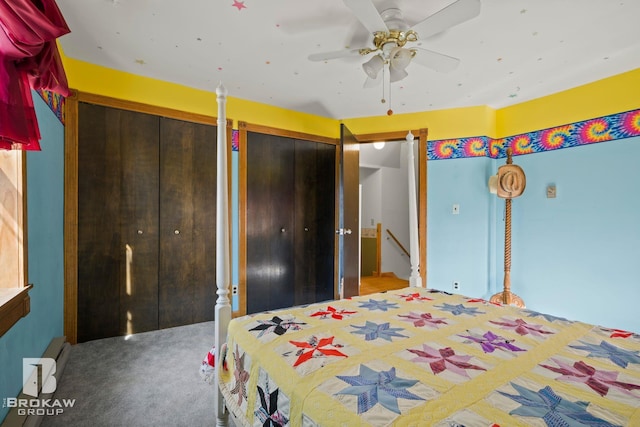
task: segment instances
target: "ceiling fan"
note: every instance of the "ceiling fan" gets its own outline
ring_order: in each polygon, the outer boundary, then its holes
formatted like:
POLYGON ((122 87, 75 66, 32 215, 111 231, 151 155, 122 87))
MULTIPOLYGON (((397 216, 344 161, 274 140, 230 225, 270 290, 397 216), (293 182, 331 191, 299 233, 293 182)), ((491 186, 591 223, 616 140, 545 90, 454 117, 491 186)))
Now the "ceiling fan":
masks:
POLYGON ((323 61, 360 55, 365 56, 375 53, 362 67, 367 76, 365 87, 371 87, 381 81, 380 72, 388 66, 390 82, 400 81, 408 76, 406 69, 411 62, 415 62, 439 72, 449 72, 456 68, 460 61, 456 58, 444 54, 410 45, 475 17, 480 13, 480 0, 457 0, 418 23, 410 27, 403 18, 402 10, 393 2, 387 2, 379 12, 372 0, 342 0, 360 22, 373 36, 373 47, 364 47, 309 55, 308 59, 312 61, 323 61))

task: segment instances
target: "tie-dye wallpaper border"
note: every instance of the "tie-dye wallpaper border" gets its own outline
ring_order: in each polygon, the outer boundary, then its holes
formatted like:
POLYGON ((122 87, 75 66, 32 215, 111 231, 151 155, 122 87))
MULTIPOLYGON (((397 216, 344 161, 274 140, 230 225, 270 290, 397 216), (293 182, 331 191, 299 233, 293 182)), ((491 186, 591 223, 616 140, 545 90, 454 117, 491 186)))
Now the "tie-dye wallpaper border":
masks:
POLYGON ((501 158, 506 157, 506 148, 511 147, 514 155, 521 155, 548 151, 628 138, 640 135, 640 109, 630 111, 555 127, 498 139, 486 137, 474 137, 428 141, 428 160, 437 160, 479 157, 501 158))
POLYGON ((62 95, 46 90, 37 90, 38 93, 44 101, 64 126, 65 123, 64 108, 65 99, 62 95))
MULTIPOLYGON (((484 136, 428 141, 428 160, 437 160, 479 157, 501 158, 505 157, 506 148, 511 146, 514 156, 555 150, 640 136, 640 109, 629 111, 550 128, 498 139, 484 136)), ((39 90, 37 91, 63 125, 65 123, 64 110, 65 97, 52 92, 39 90)), ((232 131, 232 150, 237 152, 239 149, 237 129, 232 131)))

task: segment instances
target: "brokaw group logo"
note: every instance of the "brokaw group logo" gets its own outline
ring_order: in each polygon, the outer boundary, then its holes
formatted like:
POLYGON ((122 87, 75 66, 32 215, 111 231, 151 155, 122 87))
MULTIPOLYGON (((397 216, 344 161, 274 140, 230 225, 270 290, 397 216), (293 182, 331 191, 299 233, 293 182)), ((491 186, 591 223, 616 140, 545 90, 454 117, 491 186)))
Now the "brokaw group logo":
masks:
POLYGON ((49 358, 42 358, 38 359, 32 358, 23 358, 23 393, 29 396, 35 397, 39 397, 39 391, 43 394, 49 394, 55 392, 57 386, 57 382, 54 376, 56 372, 56 360, 49 358))
POLYGON ((33 397, 31 399, 21 398, 8 398, 4 399, 4 407, 17 408, 18 415, 33 415, 42 416, 59 415, 63 413, 65 408, 73 407, 75 403, 75 399, 58 399, 40 398, 40 395, 49 395, 55 392, 57 387, 57 381, 54 375, 56 372, 56 360, 49 358, 23 358, 23 394, 33 397))

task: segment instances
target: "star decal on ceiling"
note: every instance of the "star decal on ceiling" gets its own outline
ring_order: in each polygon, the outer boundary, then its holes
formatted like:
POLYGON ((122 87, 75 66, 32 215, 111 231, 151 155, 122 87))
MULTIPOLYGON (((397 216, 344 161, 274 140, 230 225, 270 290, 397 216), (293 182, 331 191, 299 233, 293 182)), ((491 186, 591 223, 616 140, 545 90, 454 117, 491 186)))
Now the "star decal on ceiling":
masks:
POLYGON ((245 6, 244 1, 240 1, 234 0, 232 7, 236 7, 240 12, 243 8, 247 8, 247 6, 245 6))

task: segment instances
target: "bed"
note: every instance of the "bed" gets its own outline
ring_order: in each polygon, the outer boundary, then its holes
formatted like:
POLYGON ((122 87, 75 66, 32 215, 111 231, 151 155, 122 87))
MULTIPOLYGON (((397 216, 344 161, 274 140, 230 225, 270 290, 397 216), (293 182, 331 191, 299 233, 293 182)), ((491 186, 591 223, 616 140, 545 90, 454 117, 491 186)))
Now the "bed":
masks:
POLYGON ((228 330, 228 341, 219 370, 219 386, 227 406, 241 425, 370 426, 508 426, 531 425, 576 426, 640 426, 640 336, 504 305, 434 290, 410 288, 246 316, 232 320, 228 330))
MULTIPOLYGON (((640 335, 577 322, 508 305, 422 288, 416 266, 412 265, 411 288, 249 315, 231 320, 229 265, 228 193, 225 122, 226 91, 222 85, 217 88, 218 110, 217 292, 215 332, 216 387, 215 410, 217 426, 227 426, 229 410, 238 424, 249 426, 355 426, 360 425, 383 426, 640 426, 640 335)), ((418 246, 412 232, 412 260, 418 246)), ((409 221, 415 231, 414 215, 409 221)))

